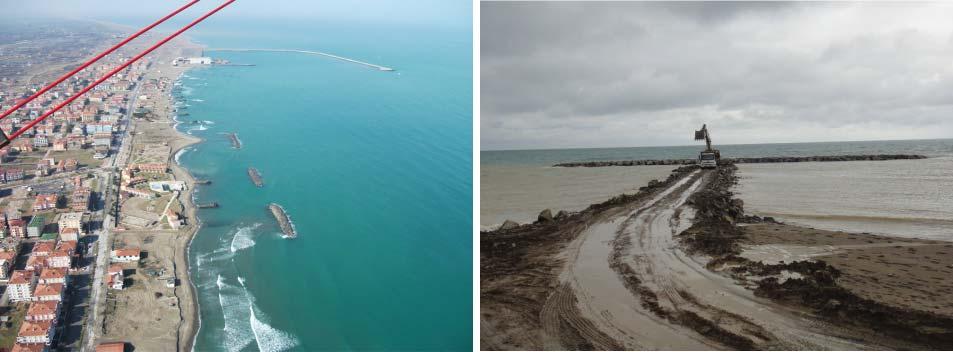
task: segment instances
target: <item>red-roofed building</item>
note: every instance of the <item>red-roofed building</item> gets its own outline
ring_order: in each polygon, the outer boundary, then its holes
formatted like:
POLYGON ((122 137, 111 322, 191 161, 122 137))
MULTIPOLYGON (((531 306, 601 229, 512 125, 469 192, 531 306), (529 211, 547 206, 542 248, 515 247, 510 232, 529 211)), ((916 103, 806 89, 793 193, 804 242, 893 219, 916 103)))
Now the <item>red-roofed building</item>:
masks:
POLYGON ((37 195, 34 203, 33 210, 38 211, 51 209, 55 209, 58 198, 58 195, 54 194, 40 194, 37 195))
POLYGON ((37 281, 33 271, 27 270, 15 270, 11 276, 11 278, 8 283, 8 289, 10 300, 16 302, 28 301, 32 300, 32 293, 37 281))
POLYGON ((67 269, 71 267, 72 261, 72 256, 68 252, 60 250, 54 250, 49 254, 47 261, 47 266, 55 268, 63 268, 67 269))
POLYGON ((78 242, 74 240, 62 240, 57 243, 56 248, 58 250, 62 250, 67 252, 71 255, 75 254, 76 249, 78 244, 78 242))
POLYGON ((96 352, 124 352, 126 343, 122 342, 110 342, 108 343, 101 343, 96 346, 96 352))
POLYGON ((113 264, 108 268, 107 277, 107 286, 113 289, 120 290, 124 289, 124 274, 122 266, 118 264, 113 264))
POLYGON ((34 290, 33 295, 33 301, 61 301, 63 297, 65 286, 64 284, 37 284, 34 290))
POLYGON ((126 248, 124 249, 116 249, 111 252, 111 260, 114 262, 118 262, 122 263, 127 262, 136 262, 140 260, 140 256, 141 252, 139 248, 126 248))
POLYGON ((11 237, 24 238, 26 235, 26 222, 22 219, 12 219, 8 221, 8 225, 11 237))
POLYGON ((34 245, 33 249, 30 256, 48 256, 56 247, 56 241, 52 240, 45 240, 41 241, 37 241, 34 245))
POLYGON ((52 284, 56 283, 61 284, 67 284, 67 269, 61 268, 45 268, 41 271, 38 282, 41 284, 52 284))
POLYGON ((50 347, 43 343, 28 344, 16 343, 11 350, 11 352, 48 352, 50 347))
POLYGON ((29 307, 25 319, 27 321, 52 321, 55 325, 60 309, 60 301, 40 301, 38 302, 32 302, 29 307))
POLYGON ((20 329, 16 339, 17 343, 28 344, 34 343, 45 344, 49 344, 53 340, 54 332, 51 321, 24 321, 20 329))
POLYGON ((165 163, 143 163, 137 165, 139 171, 147 173, 165 173, 169 166, 165 163))

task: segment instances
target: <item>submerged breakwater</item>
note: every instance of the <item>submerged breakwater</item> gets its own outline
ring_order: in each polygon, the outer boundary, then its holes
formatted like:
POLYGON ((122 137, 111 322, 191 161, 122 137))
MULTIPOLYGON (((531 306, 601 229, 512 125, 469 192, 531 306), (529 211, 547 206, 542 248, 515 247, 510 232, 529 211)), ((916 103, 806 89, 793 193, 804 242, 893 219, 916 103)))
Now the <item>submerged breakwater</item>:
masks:
MULTIPOLYGON (((841 155, 819 156, 795 156, 761 157, 723 158, 721 160, 727 162, 731 162, 740 164, 761 163, 783 163, 806 162, 828 162, 851 161, 876 161, 897 160, 924 159, 928 157, 923 155, 901 154, 876 154, 874 155, 841 155)), ((554 167, 599 167, 622 166, 665 165, 687 165, 694 164, 698 161, 694 159, 664 159, 662 160, 638 160, 604 161, 572 162, 555 164, 554 167)))

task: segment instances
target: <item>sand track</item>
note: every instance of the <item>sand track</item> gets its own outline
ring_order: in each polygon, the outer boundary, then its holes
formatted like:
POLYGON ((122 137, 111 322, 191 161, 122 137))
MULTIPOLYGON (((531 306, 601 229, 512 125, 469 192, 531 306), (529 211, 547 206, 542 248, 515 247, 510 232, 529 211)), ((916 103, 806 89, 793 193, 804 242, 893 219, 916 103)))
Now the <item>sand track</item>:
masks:
MULTIPOLYGON (((709 173, 696 171, 660 191, 652 198, 623 211, 610 213, 587 227, 567 249, 568 261, 560 278, 561 286, 547 301, 540 320, 548 336, 565 336, 565 328, 560 325, 568 321, 581 338, 592 341, 595 349, 607 349, 608 339, 625 349, 665 349, 676 350, 699 349, 865 349, 877 347, 830 335, 844 333, 766 300, 755 297, 752 292, 731 279, 705 269, 704 259, 690 256, 680 248, 675 236, 690 226, 694 213, 686 204, 688 197, 707 182, 709 173), (576 310, 566 307, 569 292, 575 296, 576 310)), ((564 344, 546 344, 545 348, 571 347, 564 344)), ((547 340, 559 341, 558 337, 547 340)))

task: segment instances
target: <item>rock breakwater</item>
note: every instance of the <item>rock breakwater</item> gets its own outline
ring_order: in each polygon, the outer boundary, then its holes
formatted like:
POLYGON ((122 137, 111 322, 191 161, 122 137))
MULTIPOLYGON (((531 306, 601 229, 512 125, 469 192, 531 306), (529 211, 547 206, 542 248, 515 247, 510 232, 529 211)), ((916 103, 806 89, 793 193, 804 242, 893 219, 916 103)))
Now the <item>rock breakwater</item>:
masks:
MULTIPOLYGON (((792 157, 783 156, 779 157, 724 158, 720 161, 724 163, 780 163, 803 162, 826 162, 849 161, 878 161, 895 160, 924 159, 928 156, 911 154, 874 154, 870 155, 844 155, 822 156, 792 157)), ((621 166, 666 165, 691 165, 697 162, 695 159, 650 159, 646 160, 633 160, 599 161, 573 162, 555 164, 554 167, 598 167, 621 166)))

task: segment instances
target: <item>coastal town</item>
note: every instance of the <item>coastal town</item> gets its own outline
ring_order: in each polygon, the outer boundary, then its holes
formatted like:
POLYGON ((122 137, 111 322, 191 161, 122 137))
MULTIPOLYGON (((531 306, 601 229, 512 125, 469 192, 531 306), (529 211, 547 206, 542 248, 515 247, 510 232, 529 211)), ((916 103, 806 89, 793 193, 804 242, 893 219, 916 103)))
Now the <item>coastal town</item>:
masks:
MULTIPOLYGON (((0 152, 0 351, 71 351, 169 350, 188 345, 194 332, 195 303, 187 271, 185 247, 197 228, 191 196, 194 180, 171 160, 173 153, 199 140, 174 131, 172 92, 177 75, 192 67, 212 64, 210 59, 195 55, 201 49, 185 40, 176 40, 117 74, 49 118, 29 129, 0 152)), ((48 42, 63 35, 21 35, 6 33, 0 37, 0 62, 6 62, 0 71, 0 105, 5 111, 50 82, 65 67, 75 67, 108 38, 118 36, 124 29, 103 26, 71 32, 77 46, 58 46, 48 42)), ((90 82, 129 59, 137 46, 131 45, 108 56, 40 96, 0 122, 0 128, 8 135, 31 123, 51 107, 74 95, 90 82)))

